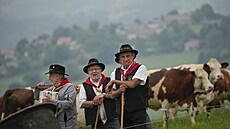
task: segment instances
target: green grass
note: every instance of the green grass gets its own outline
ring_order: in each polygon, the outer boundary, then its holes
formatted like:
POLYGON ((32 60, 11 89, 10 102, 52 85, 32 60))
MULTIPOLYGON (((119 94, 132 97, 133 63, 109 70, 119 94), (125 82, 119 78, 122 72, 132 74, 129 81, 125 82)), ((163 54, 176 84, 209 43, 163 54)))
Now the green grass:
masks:
MULTIPOLYGON (((230 109, 222 108, 223 109, 218 109, 212 110, 210 119, 208 119, 205 113, 199 114, 196 118, 196 123, 194 124, 192 124, 186 112, 179 113, 178 116, 175 121, 169 120, 168 124, 168 129, 230 129, 230 109)), ((148 113, 152 120, 152 124, 154 128, 155 129, 167 129, 167 128, 163 128, 162 111, 153 111, 149 110, 148 113)), ((90 129, 89 125, 88 127, 82 126, 83 127, 79 127, 79 129, 90 129)))
POLYGON ((155 55, 147 56, 143 58, 139 57, 137 57, 137 61, 141 63, 146 65, 147 69, 164 68, 168 67, 172 67, 183 64, 196 63, 197 63, 198 57, 198 52, 186 52, 182 53, 167 54, 159 55, 155 55))
MULTIPOLYGON (((220 109, 216 109, 211 112, 211 117, 212 118, 208 119, 205 113, 199 114, 196 118, 196 123, 194 124, 192 124, 187 114, 184 114, 183 117, 178 117, 175 121, 169 120, 168 127, 170 129, 230 129, 230 122, 229 124, 230 118, 230 109, 227 109, 224 108, 220 109)), ((158 121, 153 121, 153 123, 154 129, 165 129, 161 126, 163 126, 163 122, 160 120, 158 121)))

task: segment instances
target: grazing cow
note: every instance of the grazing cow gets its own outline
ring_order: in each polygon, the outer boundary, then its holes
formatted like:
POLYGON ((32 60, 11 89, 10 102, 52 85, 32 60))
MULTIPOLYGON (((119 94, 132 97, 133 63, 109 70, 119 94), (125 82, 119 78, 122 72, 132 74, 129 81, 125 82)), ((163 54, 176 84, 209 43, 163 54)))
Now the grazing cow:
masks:
MULTIPOLYGON (((196 93, 197 91, 202 92, 200 91, 208 92, 213 91, 214 87, 208 79, 208 74, 204 71, 210 68, 209 67, 209 66, 205 64, 202 68, 198 68, 194 71, 185 70, 179 69, 168 69, 170 70, 163 69, 159 71, 152 73, 149 74, 149 103, 151 108, 151 101, 157 100, 161 105, 162 109, 170 109, 171 107, 177 109, 183 110, 187 110, 191 119, 192 123, 195 123, 196 104, 197 104, 195 100, 196 93)), ((163 126, 165 127, 166 123, 165 115, 162 117, 164 118, 164 122, 163 126)))
MULTIPOLYGON (((209 79, 213 85, 220 80, 224 79, 224 76, 221 70, 224 68, 228 67, 229 64, 226 62, 220 63, 217 59, 213 58, 211 58, 207 63, 207 64, 209 67, 209 69, 206 69, 207 74, 208 72, 209 78, 209 79)), ((203 111, 208 113, 206 114, 209 116, 210 116, 210 112, 207 112, 207 106, 209 106, 212 104, 208 104, 214 99, 215 94, 212 92, 206 93, 205 91, 204 93, 200 92, 196 94, 197 107, 199 108, 199 112, 203 111)), ((204 65, 205 64, 184 64, 186 65, 181 65, 173 68, 183 69, 187 69, 191 71, 193 71, 198 67, 200 67, 204 65)))
POLYGON ((209 118, 210 116, 210 112, 212 108, 217 108, 226 106, 229 107, 230 105, 230 70, 224 69, 225 70, 221 70, 221 71, 223 75, 223 79, 218 80, 214 85, 214 92, 215 96, 213 101, 208 104, 208 108, 207 109, 209 118))
POLYGON ((32 90, 24 89, 8 89, 4 94, 2 100, 2 112, 0 112, 1 116, 1 119, 6 117, 13 113, 17 112, 17 111, 32 105, 34 104, 34 95, 32 90))

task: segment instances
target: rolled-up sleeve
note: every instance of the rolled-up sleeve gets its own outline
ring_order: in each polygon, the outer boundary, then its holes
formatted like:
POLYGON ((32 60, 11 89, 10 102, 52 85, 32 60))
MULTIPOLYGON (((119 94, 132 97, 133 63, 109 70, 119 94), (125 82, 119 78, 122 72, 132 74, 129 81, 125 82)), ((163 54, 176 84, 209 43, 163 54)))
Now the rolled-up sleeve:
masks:
POLYGON ((137 78, 141 80, 141 81, 140 85, 144 85, 146 83, 147 75, 148 75, 147 72, 147 68, 143 65, 141 65, 133 77, 133 78, 137 78))

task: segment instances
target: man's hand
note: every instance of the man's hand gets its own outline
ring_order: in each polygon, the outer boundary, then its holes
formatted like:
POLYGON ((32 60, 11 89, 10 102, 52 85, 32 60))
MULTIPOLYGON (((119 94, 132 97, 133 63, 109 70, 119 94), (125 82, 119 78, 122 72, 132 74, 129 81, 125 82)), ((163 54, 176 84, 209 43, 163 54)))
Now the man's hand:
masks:
POLYGON ((120 85, 119 91, 121 92, 125 92, 125 91, 127 87, 125 84, 121 84, 123 85, 120 85))
POLYGON ((96 96, 95 96, 93 100, 93 101, 95 105, 99 105, 102 104, 102 103, 104 99, 104 94, 100 94, 96 96))
POLYGON ((54 99, 53 101, 49 96, 45 95, 45 96, 42 100, 43 103, 47 103, 46 102, 50 103, 54 103, 54 99))
POLYGON ((111 81, 106 85, 105 92, 106 93, 108 94, 110 92, 109 89, 111 89, 112 85, 113 87, 114 81, 113 79, 112 81, 111 81))
POLYGON ((45 82, 41 82, 37 84, 37 86, 46 85, 45 82))

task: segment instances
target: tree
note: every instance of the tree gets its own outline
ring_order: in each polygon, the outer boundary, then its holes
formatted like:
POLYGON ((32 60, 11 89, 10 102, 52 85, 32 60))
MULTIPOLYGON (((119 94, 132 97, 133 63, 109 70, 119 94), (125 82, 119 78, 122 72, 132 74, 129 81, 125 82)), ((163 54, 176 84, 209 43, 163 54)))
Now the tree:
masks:
POLYGON ((55 46, 54 48, 54 45, 52 49, 51 47, 48 52, 47 51, 46 56, 43 61, 44 65, 49 65, 54 62, 63 63, 66 61, 67 61, 73 58, 73 56, 71 52, 71 51, 68 46, 64 45, 59 45, 61 46, 55 46))
POLYGON ((20 39, 16 46, 15 50, 17 54, 18 57, 24 57, 25 52, 27 51, 27 47, 29 43, 29 41, 25 38, 21 39, 20 39))
POLYGON ((0 66, 5 65, 6 61, 5 57, 3 57, 5 56, 0 53, 0 66))
POLYGON ((99 22, 95 20, 93 22, 92 20, 89 24, 89 29, 94 32, 96 32, 98 30, 99 26, 99 22))
POLYGON ((53 35, 53 43, 57 43, 56 42, 59 37, 70 37, 71 36, 71 32, 69 28, 59 27, 58 28, 54 30, 53 35))
POLYGON ((212 7, 208 4, 204 4, 203 6, 202 4, 201 10, 200 8, 201 14, 202 14, 204 18, 206 18, 210 20, 215 18, 215 14, 212 7))
POLYGON ((211 6, 208 4, 203 4, 201 8, 196 10, 196 11, 192 13, 192 20, 197 23, 198 23, 204 20, 211 20, 215 19, 219 17, 219 15, 215 14, 213 9, 212 6, 211 6))
POLYGON ((138 25, 141 25, 142 23, 142 21, 141 20, 137 18, 138 19, 135 19, 134 23, 138 25))
POLYGON ((197 38, 197 35, 190 29, 188 25, 184 24, 180 24, 176 21, 175 21, 171 23, 170 23, 167 28, 163 31, 162 32, 157 38, 157 39, 159 43, 158 47, 159 47, 160 52, 168 53, 175 52, 180 52, 184 51, 184 45, 188 40, 192 39, 197 38))
POLYGON ((179 14, 177 10, 173 10, 169 12, 168 15, 175 15, 179 14))

